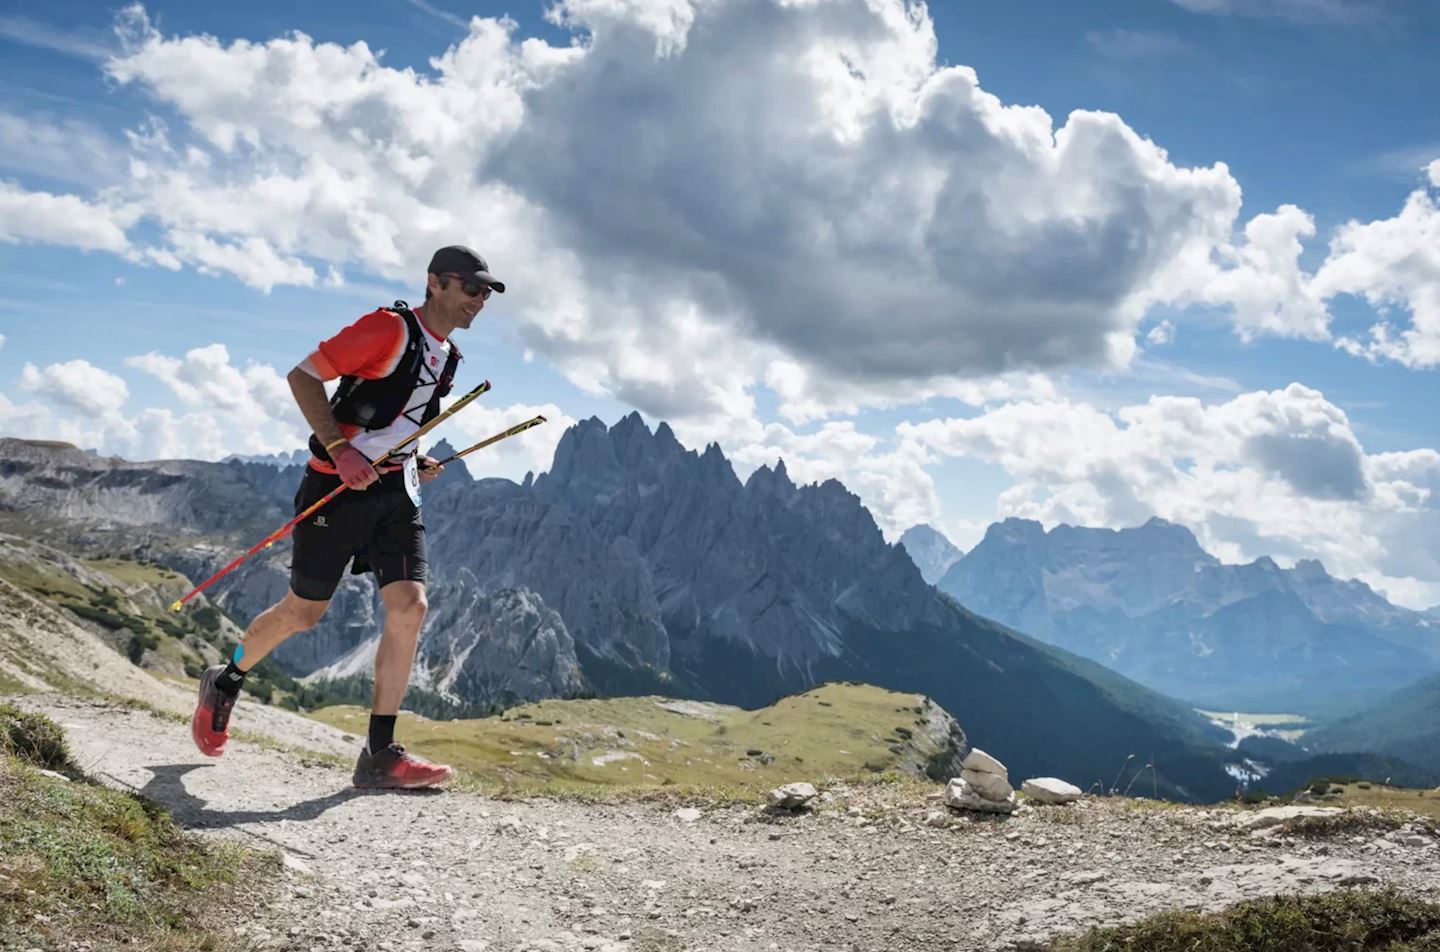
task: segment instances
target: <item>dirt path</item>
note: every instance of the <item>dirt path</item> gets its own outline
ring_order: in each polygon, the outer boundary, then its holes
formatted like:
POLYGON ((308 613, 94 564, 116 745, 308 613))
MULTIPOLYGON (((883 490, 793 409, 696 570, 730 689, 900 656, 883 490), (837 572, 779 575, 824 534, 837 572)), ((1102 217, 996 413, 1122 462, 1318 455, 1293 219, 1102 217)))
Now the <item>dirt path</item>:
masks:
POLYGON ((861 790, 831 791, 839 797, 816 814, 774 819, 751 807, 726 807, 691 817, 659 804, 600 805, 551 801, 503 802, 465 793, 361 793, 348 786, 348 771, 300 755, 233 740, 226 757, 213 762, 194 751, 185 725, 163 717, 86 701, 33 697, 22 702, 63 724, 78 761, 92 776, 139 791, 167 806, 180 823, 199 832, 283 851, 287 861, 270 904, 242 929, 261 948, 304 950, 603 950, 609 952, 998 949, 1058 931, 1185 906, 1215 908, 1243 898, 1383 881, 1440 900, 1440 845, 1372 834, 1315 844, 1239 833, 1229 809, 1140 809, 1118 802, 1091 800, 1066 808, 1039 809, 1005 820, 926 826, 934 802, 880 810, 842 806, 874 795, 861 790))

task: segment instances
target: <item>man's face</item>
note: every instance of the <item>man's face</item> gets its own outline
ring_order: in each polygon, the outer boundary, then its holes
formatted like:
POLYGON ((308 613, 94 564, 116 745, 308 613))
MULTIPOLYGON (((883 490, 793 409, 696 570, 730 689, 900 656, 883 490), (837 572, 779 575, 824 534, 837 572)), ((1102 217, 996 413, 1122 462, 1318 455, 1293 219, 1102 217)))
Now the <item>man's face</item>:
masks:
POLYGON ((489 287, 469 285, 469 290, 477 290, 476 295, 467 294, 467 283, 459 274, 428 274, 428 285, 432 295, 429 308, 446 316, 457 328, 468 329, 484 306, 490 292, 489 287))

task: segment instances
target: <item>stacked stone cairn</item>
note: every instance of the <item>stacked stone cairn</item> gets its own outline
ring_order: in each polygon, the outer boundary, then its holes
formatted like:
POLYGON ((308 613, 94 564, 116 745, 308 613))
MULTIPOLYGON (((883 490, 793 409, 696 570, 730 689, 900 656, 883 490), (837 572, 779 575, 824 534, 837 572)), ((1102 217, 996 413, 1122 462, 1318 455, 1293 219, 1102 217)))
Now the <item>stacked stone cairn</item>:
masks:
POLYGON ((945 803, 953 809, 1006 814, 1013 812, 1016 806, 1016 793, 1009 783, 1007 768, 999 761, 976 747, 963 759, 961 775, 950 780, 945 793, 945 803))

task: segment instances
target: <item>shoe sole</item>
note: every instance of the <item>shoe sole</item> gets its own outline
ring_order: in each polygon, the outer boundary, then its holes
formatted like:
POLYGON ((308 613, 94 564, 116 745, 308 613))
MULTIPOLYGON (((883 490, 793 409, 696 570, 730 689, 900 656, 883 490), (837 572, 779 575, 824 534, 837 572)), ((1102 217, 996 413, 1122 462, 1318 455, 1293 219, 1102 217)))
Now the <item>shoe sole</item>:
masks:
POLYGON ((374 780, 363 779, 356 777, 352 777, 352 785, 358 789, 401 789, 399 790, 433 788, 453 778, 453 771, 443 776, 428 780, 407 782, 403 781, 396 781, 383 778, 374 780))
MULTIPOLYGON (((213 711, 203 707, 201 703, 204 697, 207 685, 206 679, 209 671, 201 677, 196 713, 192 717, 192 740, 202 754, 213 758, 217 758, 223 755, 228 741, 228 736, 217 746, 207 746, 202 739, 208 733, 208 729, 204 726, 207 718, 213 717, 213 711)), ((213 685, 213 679, 209 682, 213 685)))

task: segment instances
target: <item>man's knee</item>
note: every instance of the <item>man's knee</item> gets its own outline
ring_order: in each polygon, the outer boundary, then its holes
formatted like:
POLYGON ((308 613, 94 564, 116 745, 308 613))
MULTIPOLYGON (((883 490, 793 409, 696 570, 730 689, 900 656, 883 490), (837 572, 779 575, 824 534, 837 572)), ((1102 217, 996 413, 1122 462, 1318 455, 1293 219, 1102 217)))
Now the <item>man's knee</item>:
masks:
POLYGON ((428 603, 424 587, 415 583, 401 582, 387 587, 384 599, 389 620, 408 629, 418 631, 428 611, 428 603))
POLYGON ((293 630, 297 632, 307 630, 317 625, 327 610, 329 602, 299 598, 291 591, 276 607, 283 615, 293 630))

